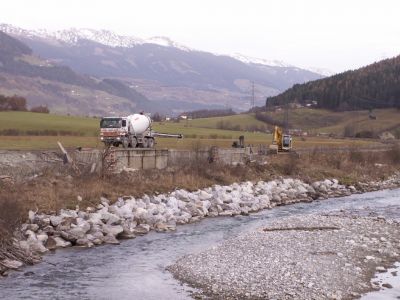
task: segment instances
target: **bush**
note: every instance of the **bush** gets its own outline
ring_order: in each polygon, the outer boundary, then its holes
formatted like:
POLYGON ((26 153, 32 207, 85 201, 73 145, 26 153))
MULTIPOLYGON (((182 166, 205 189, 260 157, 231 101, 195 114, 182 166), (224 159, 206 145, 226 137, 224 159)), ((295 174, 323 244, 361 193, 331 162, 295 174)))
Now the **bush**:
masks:
POLYGON ((22 131, 18 129, 2 129, 4 130, 0 130, 0 136, 84 136, 83 132, 70 131, 60 130, 53 130, 49 129, 41 130, 32 130, 22 131))
POLYGON ((354 163, 363 163, 365 162, 365 158, 362 152, 355 149, 351 149, 349 153, 349 160, 354 163))
MULTIPOLYGON (((274 119, 270 116, 266 114, 259 112, 258 111, 255 115, 255 118, 258 120, 270 125, 283 127, 285 126, 284 122, 277 120, 274 119)), ((287 125, 290 127, 290 124, 287 125)))
POLYGON ((26 104, 26 99, 15 95, 10 97, 5 97, 7 96, 0 95, 0 111, 27 111, 26 104))
POLYGON ((6 191, 2 189, 2 193, 0 197, 0 239, 9 237, 15 230, 21 222, 22 220, 23 211, 17 201, 10 196, 6 191))
POLYGON ((294 153, 290 153, 288 158, 285 162, 282 167, 282 170, 285 175, 293 175, 299 171, 299 164, 300 162, 299 157, 298 155, 294 153))
POLYGON ((50 112, 47 106, 36 106, 38 107, 34 107, 30 109, 31 112, 40 113, 44 113, 48 114, 50 112))
POLYGON ((397 127, 393 132, 396 139, 400 139, 400 127, 397 127))
POLYGON ((193 119, 200 118, 219 117, 235 115, 237 114, 231 109, 204 109, 202 110, 198 110, 190 112, 184 112, 180 115, 184 115, 191 116, 193 119))
POLYGON ((367 130, 362 130, 364 131, 357 132, 355 135, 356 138, 373 138, 375 135, 373 131, 367 130))
POLYGON ((0 136, 17 136, 22 135, 22 132, 20 130, 16 129, 5 129, 0 131, 0 136))
POLYGON ((343 136, 346 137, 354 137, 355 133, 355 129, 353 125, 349 124, 350 125, 346 125, 344 128, 343 136))
POLYGON ((400 164, 400 146, 399 144, 395 144, 388 152, 388 157, 391 162, 391 163, 396 164, 400 164))

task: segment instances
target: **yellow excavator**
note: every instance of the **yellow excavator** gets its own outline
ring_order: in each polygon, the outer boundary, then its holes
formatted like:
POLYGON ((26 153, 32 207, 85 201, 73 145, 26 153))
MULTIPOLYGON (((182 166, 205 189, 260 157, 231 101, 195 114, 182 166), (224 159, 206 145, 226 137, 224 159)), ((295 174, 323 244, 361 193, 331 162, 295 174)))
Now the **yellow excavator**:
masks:
POLYGON ((275 126, 273 136, 273 141, 271 145, 269 147, 271 153, 273 153, 277 154, 280 152, 290 152, 292 149, 292 136, 288 134, 284 134, 282 128, 278 126, 275 126))

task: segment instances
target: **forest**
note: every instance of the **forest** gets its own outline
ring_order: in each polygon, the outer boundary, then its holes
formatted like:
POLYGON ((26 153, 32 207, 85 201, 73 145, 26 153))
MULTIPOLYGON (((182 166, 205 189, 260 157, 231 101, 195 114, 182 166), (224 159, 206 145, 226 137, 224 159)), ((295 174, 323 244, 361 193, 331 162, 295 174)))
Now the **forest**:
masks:
POLYGON ((396 107, 400 109, 400 56, 380 61, 359 69, 345 72, 326 78, 301 84, 297 84, 279 95, 272 97, 266 98, 266 107, 272 106, 283 105, 295 102, 305 105, 314 102, 318 108, 322 108, 340 111, 363 109, 384 108, 396 107))

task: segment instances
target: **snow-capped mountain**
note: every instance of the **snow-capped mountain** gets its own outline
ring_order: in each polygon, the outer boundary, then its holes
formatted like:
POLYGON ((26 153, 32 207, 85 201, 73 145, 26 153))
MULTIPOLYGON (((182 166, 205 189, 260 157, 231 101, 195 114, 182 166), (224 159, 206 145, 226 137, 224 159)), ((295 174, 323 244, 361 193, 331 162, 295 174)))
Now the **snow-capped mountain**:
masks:
POLYGON ((307 67, 306 69, 318 74, 320 74, 327 77, 331 76, 337 73, 329 69, 325 68, 311 67, 307 67))
POLYGON ((82 40, 87 40, 111 47, 132 47, 144 44, 154 44, 169 47, 174 47, 183 50, 189 51, 191 49, 173 41, 167 37, 157 36, 144 39, 132 36, 120 35, 108 30, 103 29, 99 30, 84 28, 80 29, 74 28, 67 29, 65 30, 51 31, 45 29, 31 30, 27 30, 7 24, 0 24, 0 30, 8 34, 15 36, 22 36, 28 38, 57 39, 55 40, 66 43, 70 45, 75 45, 82 40))
POLYGON ((116 78, 124 80, 127 84, 133 86, 150 100, 165 104, 168 109, 182 109, 185 105, 185 110, 196 107, 212 107, 216 105, 233 107, 237 110, 245 110, 249 108, 250 102, 249 93, 252 81, 256 87, 256 105, 264 105, 265 97, 275 95, 289 88, 294 84, 322 78, 320 74, 285 63, 281 61, 261 59, 238 54, 232 55, 222 55, 193 49, 179 44, 166 37, 159 36, 146 39, 130 36, 120 35, 107 30, 81 29, 74 29, 54 31, 42 30, 26 30, 11 25, 1 24, 0 30, 8 34, 22 42, 32 49, 34 54, 56 65, 66 65, 79 74, 87 74, 101 79, 106 78, 116 78))
POLYGON ((237 53, 236 53, 231 56, 234 58, 248 64, 258 64, 267 66, 284 67, 294 67, 294 66, 279 60, 270 60, 259 58, 252 57, 237 53))
MULTIPOLYGON (((92 41, 106 46, 115 47, 122 47, 129 48, 145 44, 153 44, 168 47, 172 47, 186 51, 191 51, 195 50, 176 42, 167 37, 162 36, 158 36, 147 38, 141 38, 133 36, 120 35, 108 30, 99 30, 84 28, 80 29, 72 28, 64 30, 52 31, 44 29, 30 30, 23 29, 9 24, 0 24, 0 31, 2 31, 13 36, 20 36, 26 38, 54 39, 60 42, 66 43, 70 45, 77 45, 79 41, 86 40, 92 41)), ((266 66, 275 67, 294 68, 296 67, 281 60, 270 60, 262 58, 258 58, 244 55, 239 53, 235 53, 232 55, 227 55, 242 62, 248 64, 256 64, 266 66)), ((311 68, 305 68, 312 72, 326 76, 332 75, 331 71, 325 69, 311 68)))

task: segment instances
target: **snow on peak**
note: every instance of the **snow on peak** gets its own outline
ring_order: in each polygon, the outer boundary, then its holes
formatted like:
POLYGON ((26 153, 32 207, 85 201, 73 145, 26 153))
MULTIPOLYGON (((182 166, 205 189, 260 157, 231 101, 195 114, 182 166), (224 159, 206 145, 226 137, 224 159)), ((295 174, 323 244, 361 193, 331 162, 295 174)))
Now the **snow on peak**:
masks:
MULTIPOLYGON (((43 29, 29 30, 21 28, 8 24, 0 24, 0 31, 2 31, 13 36, 19 36, 27 38, 40 38, 48 40, 54 40, 68 44, 75 45, 83 40, 88 40, 112 47, 133 47, 137 45, 148 44, 154 44, 166 47, 172 47, 187 51, 194 51, 190 48, 179 44, 167 37, 161 36, 156 36, 145 39, 139 38, 132 36, 120 35, 108 30, 99 30, 84 28, 72 28, 64 30, 52 31, 43 29)), ((256 64, 274 67, 288 67, 295 68, 294 66, 279 60, 270 60, 243 55, 243 54, 236 53, 230 56, 247 64, 256 64)), ((326 76, 330 76, 334 74, 331 70, 320 68, 305 68, 312 72, 326 76)))
POLYGON ((191 50, 191 49, 185 46, 175 42, 174 41, 167 37, 161 36, 154 36, 156 37, 152 37, 145 40, 144 43, 155 44, 168 47, 172 47, 177 48, 183 50, 191 50))
MULTIPOLYGON (((293 69, 299 71, 300 69, 292 65, 279 60, 270 60, 258 58, 247 56, 241 54, 235 53, 232 57, 243 62, 247 64, 258 64, 267 66, 280 67, 286 67, 295 68, 293 69)), ((336 73, 328 69, 324 68, 306 67, 308 68, 302 68, 303 70, 307 70, 314 73, 319 74, 323 76, 331 76, 335 74, 336 73)))
POLYGON ((293 67, 293 66, 282 61, 278 60, 270 60, 259 58, 252 57, 243 55, 244 54, 235 53, 232 57, 238 60, 248 64, 259 64, 268 66, 281 67, 293 67))
POLYGON ((72 28, 72 29, 56 31, 51 33, 49 37, 52 37, 70 44, 75 44, 82 40, 88 40, 96 42, 105 45, 113 47, 131 47, 138 44, 142 43, 141 39, 135 37, 118 35, 113 32, 106 30, 95 30, 86 28, 80 29, 72 28))
POLYGON ((31 38, 37 37, 45 39, 54 39, 69 44, 74 45, 83 40, 88 40, 112 47, 134 47, 135 45, 148 44, 155 44, 168 47, 173 47, 188 51, 190 49, 173 41, 167 37, 158 36, 147 39, 143 39, 131 36, 119 35, 111 31, 102 29, 103 30, 98 30, 86 28, 72 28, 64 30, 52 31, 42 29, 34 30, 27 30, 7 24, 0 24, 0 30, 5 32, 11 35, 20 36, 31 38))
POLYGON ((0 29, 8 34, 26 37, 30 38, 37 37, 45 39, 53 39, 64 42, 68 44, 77 44, 81 40, 89 40, 113 47, 129 47, 142 43, 144 41, 135 37, 118 35, 108 30, 97 30, 85 28, 81 29, 73 28, 65 30, 51 31, 43 29, 33 30, 26 30, 6 24, 0 24, 0 29))
POLYGON ((329 69, 325 68, 309 67, 305 69, 315 73, 328 77, 333 75, 337 73, 329 69))

